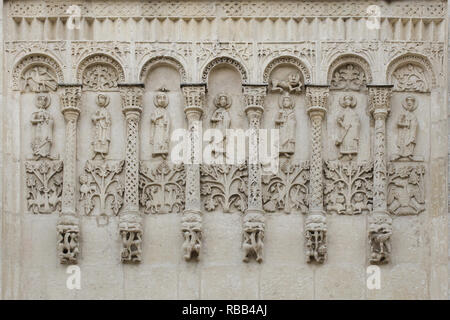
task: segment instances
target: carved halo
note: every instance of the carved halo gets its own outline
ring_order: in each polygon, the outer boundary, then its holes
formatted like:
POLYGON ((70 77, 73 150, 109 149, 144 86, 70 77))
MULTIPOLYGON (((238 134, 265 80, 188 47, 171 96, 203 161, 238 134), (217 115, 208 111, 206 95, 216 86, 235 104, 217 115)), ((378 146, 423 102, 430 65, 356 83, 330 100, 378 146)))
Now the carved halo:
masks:
POLYGON ((405 67, 409 65, 420 67, 424 73, 425 79, 422 79, 425 83, 423 90, 419 89, 415 90, 411 89, 402 90, 394 87, 394 91, 410 91, 425 92, 429 92, 431 88, 436 86, 436 80, 432 65, 426 57, 421 55, 415 54, 404 54, 394 59, 388 64, 387 71, 387 79, 388 83, 393 83, 393 76, 396 71, 401 68, 405 67))
POLYGON ((304 84, 311 83, 311 74, 309 70, 306 66, 304 62, 299 59, 295 57, 289 56, 282 56, 274 59, 269 62, 265 68, 263 74, 263 82, 268 83, 271 74, 273 70, 279 66, 286 65, 290 65, 296 67, 300 71, 301 75, 301 80, 304 84))
POLYGON ((223 96, 225 96, 227 100, 227 105, 223 108, 227 109, 231 108, 232 100, 231 96, 230 96, 224 92, 219 92, 214 98, 213 103, 216 108, 219 108, 219 99, 223 96))
POLYGON ((412 112, 416 110, 418 106, 418 102, 416 98, 417 97, 411 96, 413 95, 408 95, 404 100, 402 103, 403 108, 408 111, 412 112), (410 107, 408 106, 407 101, 409 99, 410 99, 414 100, 414 104, 410 107))
POLYGON ((167 56, 157 56, 159 57, 154 57, 148 60, 143 66, 139 74, 139 78, 141 82, 144 82, 150 71, 156 67, 162 65, 167 65, 172 67, 178 71, 181 77, 181 81, 186 84, 187 80, 187 75, 185 67, 177 60, 175 58, 167 56))
MULTIPOLYGON (((106 66, 113 69, 117 77, 114 82, 116 81, 115 88, 117 83, 125 83, 125 77, 124 70, 122 66, 118 61, 111 57, 107 55, 98 53, 87 56, 78 64, 77 71, 77 80, 79 83, 83 83, 86 72, 91 67, 99 65, 106 66)), ((84 86, 84 88, 89 88, 89 86, 84 86)))
POLYGON ((370 84, 372 81, 372 75, 369 63, 365 59, 360 56, 352 54, 346 54, 338 57, 331 63, 328 69, 328 73, 327 80, 330 85, 331 83, 331 89, 333 89, 332 81, 336 71, 342 67, 350 65, 357 69, 361 69, 364 73, 365 83, 360 85, 360 90, 366 88, 365 84, 370 84))
POLYGON ((13 69, 12 76, 13 86, 13 90, 20 90, 19 83, 21 78, 27 70, 35 66, 43 66, 48 68, 56 77, 58 83, 64 83, 64 78, 61 66, 54 58, 49 56, 45 54, 39 54, 34 53, 21 58, 18 62, 13 69))
POLYGON ((350 97, 352 100, 350 107, 353 108, 356 106, 357 102, 357 100, 355 96, 350 94, 344 94, 339 98, 339 102, 340 106, 344 107, 344 100, 346 97, 350 97))
POLYGON ((213 68, 219 65, 230 65, 234 67, 240 73, 241 77, 242 83, 247 83, 248 81, 248 75, 247 71, 243 65, 241 63, 234 59, 229 57, 224 56, 222 57, 218 57, 210 61, 204 68, 202 74, 202 82, 206 83, 208 82, 208 78, 210 73, 213 68))

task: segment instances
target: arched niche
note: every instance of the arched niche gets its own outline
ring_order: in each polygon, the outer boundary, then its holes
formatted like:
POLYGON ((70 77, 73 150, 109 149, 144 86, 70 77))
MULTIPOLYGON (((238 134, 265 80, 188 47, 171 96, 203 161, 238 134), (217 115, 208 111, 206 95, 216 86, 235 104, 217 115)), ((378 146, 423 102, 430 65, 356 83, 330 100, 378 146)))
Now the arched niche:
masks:
POLYGON ((61 66, 59 64, 54 58, 44 54, 31 54, 20 59, 18 63, 14 67, 12 73, 12 90, 19 90, 24 93, 27 92, 43 92, 56 91, 58 83, 64 82, 64 78, 61 66))
MULTIPOLYGON (((166 110, 169 121, 169 140, 174 130, 185 128, 186 124, 185 115, 183 109, 183 96, 179 85, 186 80, 186 75, 185 68, 177 60, 167 57, 151 58, 142 68, 140 74, 140 80, 145 84, 145 88, 143 100, 144 109, 141 118, 141 124, 140 128, 141 132, 141 159, 145 161, 149 161, 153 163, 160 163, 163 159, 160 155, 156 154, 155 141, 158 137, 153 137, 154 140, 151 139, 155 125, 151 120, 157 108, 155 103, 156 95, 161 94, 166 95, 168 102, 166 110)), ((170 159, 170 151, 173 147, 175 143, 169 142, 169 150, 168 159, 170 159)))
POLYGON ((239 74, 241 79, 240 80, 241 83, 247 83, 248 81, 248 73, 245 67, 238 61, 232 58, 223 56, 224 57, 218 57, 210 61, 203 69, 202 73, 202 77, 201 79, 203 83, 208 83, 209 81, 209 76, 212 70, 218 66, 225 65, 234 68, 239 74))
POLYGON ((393 90, 399 92, 430 92, 432 88, 436 86, 436 81, 432 65, 426 57, 420 55, 410 54, 406 54, 392 60, 388 65, 387 70, 387 82, 394 85, 393 90))
POLYGON ((125 82, 125 76, 123 67, 116 59, 104 54, 94 54, 89 56, 88 56, 81 61, 77 67, 76 78, 78 82, 83 84, 83 91, 117 91, 117 84, 125 82))
MULTIPOLYGON (((285 56, 276 58, 267 64, 263 73, 263 82, 268 84, 268 93, 265 99, 265 107, 262 124, 262 128, 273 129, 279 129, 280 141, 280 156, 290 155, 295 161, 302 160, 307 160, 309 156, 309 119, 304 108, 305 104, 305 83, 311 83, 311 75, 309 70, 303 62, 295 57, 285 56), (292 107, 286 109, 283 105, 283 100, 287 95, 291 101, 292 107), (284 141, 290 138, 295 142, 294 148, 284 146, 284 141), (295 127, 287 121, 284 125, 279 126, 279 119, 287 119, 296 123, 295 127)), ((284 161, 282 157, 279 161, 284 161)))
POLYGON ((363 58, 359 56, 351 54, 347 54, 338 57, 331 63, 328 69, 327 81, 330 85, 331 90, 361 91, 366 89, 366 84, 370 84, 372 81, 372 75, 369 63, 363 58))

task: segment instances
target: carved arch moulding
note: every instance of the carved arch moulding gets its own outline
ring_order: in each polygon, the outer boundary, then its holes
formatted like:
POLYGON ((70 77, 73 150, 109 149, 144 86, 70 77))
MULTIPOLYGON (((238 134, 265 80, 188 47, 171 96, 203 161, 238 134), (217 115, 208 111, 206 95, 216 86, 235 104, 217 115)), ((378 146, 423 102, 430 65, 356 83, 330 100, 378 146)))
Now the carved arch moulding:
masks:
POLYGON ((98 53, 89 56, 83 59, 78 65, 76 78, 78 82, 83 84, 83 89, 86 90, 102 91, 117 90, 117 83, 125 83, 125 74, 122 65, 115 59, 105 54, 98 53))
POLYGON ((139 76, 140 82, 144 82, 150 71, 156 67, 164 65, 172 67, 180 73, 182 83, 188 83, 188 76, 185 68, 183 64, 176 59, 172 57, 168 56, 158 56, 148 59, 143 65, 140 69, 139 76))
POLYGON ((393 91, 420 92, 428 92, 437 85, 435 75, 433 71, 433 67, 427 57, 415 54, 404 54, 394 59, 388 64, 387 71, 387 81, 394 85, 393 91))
POLYGON ((328 69, 327 81, 330 85, 330 89, 345 90, 351 90, 358 91, 366 89, 366 84, 370 84, 372 81, 372 72, 369 63, 363 58, 357 55, 351 54, 346 54, 338 57, 331 63, 328 69))
POLYGON ((248 81, 248 73, 246 69, 243 64, 242 64, 238 61, 232 58, 224 56, 220 57, 218 57, 212 60, 203 68, 202 75, 201 79, 203 83, 207 83, 208 82, 208 78, 211 71, 214 67, 221 65, 229 65, 235 68, 240 74, 242 83, 247 83, 248 81))
POLYGON ((12 82, 13 80, 12 89, 15 90, 19 90, 22 92, 41 92, 56 91, 58 83, 64 83, 64 77, 62 69, 59 63, 53 57, 43 54, 32 54, 21 58, 18 63, 14 67, 12 73, 12 82))
POLYGON ((268 83, 271 74, 277 67, 282 66, 294 66, 300 71, 302 79, 300 79, 303 84, 312 83, 312 78, 310 68, 307 67, 305 63, 296 57, 290 56, 280 56, 272 60, 265 66, 264 71, 262 77, 264 83, 268 83))

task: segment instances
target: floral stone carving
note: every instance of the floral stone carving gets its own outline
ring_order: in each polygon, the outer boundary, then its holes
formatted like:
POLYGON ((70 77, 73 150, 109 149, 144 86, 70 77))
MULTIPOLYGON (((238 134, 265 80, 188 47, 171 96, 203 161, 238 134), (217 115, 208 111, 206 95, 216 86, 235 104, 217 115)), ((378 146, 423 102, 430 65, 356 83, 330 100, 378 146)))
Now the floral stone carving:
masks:
POLYGON ((398 215, 416 215, 425 210, 425 199, 424 184, 425 166, 421 164, 413 164, 403 165, 391 163, 388 168, 388 174, 389 178, 388 187, 388 200, 387 198, 388 209, 391 214, 398 215))
POLYGON ((107 204, 116 216, 123 204, 124 185, 118 179, 117 175, 122 172, 124 165, 124 161, 87 161, 85 167, 86 174, 82 174, 80 177, 80 201, 83 201, 84 210, 86 215, 90 215, 96 204, 95 198, 97 198, 100 206, 100 214, 106 216, 107 204), (111 201, 108 203, 108 198, 111 201))
POLYGON ((242 212, 246 211, 247 205, 247 178, 248 176, 246 163, 239 166, 227 165, 202 165, 200 169, 201 179, 201 195, 204 196, 204 206, 207 211, 213 211, 220 205, 223 209, 224 212, 231 212, 233 207, 242 212))
POLYGON ((25 161, 25 169, 28 175, 27 174, 26 182, 28 191, 27 194, 27 205, 29 210, 36 214, 39 213, 51 213, 61 210, 62 180, 63 161, 58 160, 42 160, 38 161, 25 161))
POLYGON ((427 85, 427 81, 424 69, 421 66, 409 63, 409 64, 403 66, 396 69, 392 75, 392 79, 394 86, 394 91, 410 91, 425 92, 428 90, 427 85))
POLYGON ((284 212, 289 213, 296 210, 306 213, 308 209, 308 202, 309 194, 308 190, 309 186, 309 161, 305 161, 300 163, 293 163, 290 161, 285 161, 281 166, 279 172, 274 175, 263 175, 262 180, 264 189, 263 198, 263 207, 265 211, 272 212, 279 210, 284 210, 284 212))
POLYGON ((140 199, 140 203, 144 208, 144 213, 161 213, 180 212, 184 210, 185 202, 184 188, 186 179, 185 178, 184 165, 175 165, 170 167, 167 161, 163 161, 153 168, 147 167, 141 160, 140 165, 139 179, 140 199))
POLYGON ((358 91, 366 85, 367 81, 365 73, 363 69, 355 64, 349 63, 341 66, 334 72, 331 81, 331 89, 354 90, 358 91))
POLYGON ((324 172, 325 178, 324 199, 327 212, 332 213, 351 215, 364 213, 368 213, 372 208, 373 176, 373 164, 369 162, 359 164, 353 161, 347 162, 340 162, 336 160, 332 161, 325 161, 324 172))

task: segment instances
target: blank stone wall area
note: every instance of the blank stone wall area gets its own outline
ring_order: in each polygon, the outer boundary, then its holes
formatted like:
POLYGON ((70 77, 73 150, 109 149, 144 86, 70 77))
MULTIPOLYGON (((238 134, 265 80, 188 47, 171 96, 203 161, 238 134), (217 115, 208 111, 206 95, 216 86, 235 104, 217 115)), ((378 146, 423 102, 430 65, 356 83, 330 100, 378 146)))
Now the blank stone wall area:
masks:
POLYGON ((9 0, 1 5, 2 63, 1 172, 0 285, 1 299, 448 299, 449 286, 448 187, 448 3, 442 0, 376 1, 273 1, 269 0, 211 1, 201 0, 177 1, 53 1, 9 0), (264 158, 263 142, 271 143, 271 159, 264 158), (76 274, 80 275, 80 283, 66 280, 76 274), (277 134, 266 139, 262 132, 277 134))

